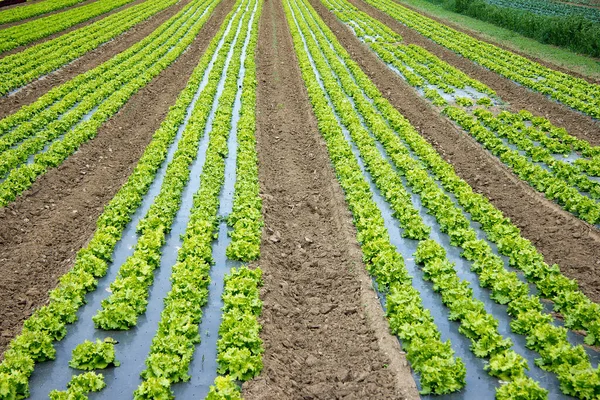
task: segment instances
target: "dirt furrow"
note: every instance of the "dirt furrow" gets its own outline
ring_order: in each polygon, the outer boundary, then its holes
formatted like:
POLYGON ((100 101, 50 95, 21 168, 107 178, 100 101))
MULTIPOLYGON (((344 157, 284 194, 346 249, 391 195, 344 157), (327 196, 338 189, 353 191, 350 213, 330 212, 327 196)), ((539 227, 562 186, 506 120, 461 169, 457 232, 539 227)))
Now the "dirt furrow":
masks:
POLYGON ((180 2, 159 12, 149 19, 133 27, 125 33, 89 52, 63 67, 42 78, 34 81, 24 87, 13 95, 0 97, 0 119, 15 112, 22 106, 32 103, 51 89, 64 83, 78 75, 92 69, 127 49, 150 34, 163 23, 182 9, 191 0, 181 0, 180 2))
POLYGON ((484 195, 520 228, 524 237, 532 241, 549 263, 558 263, 565 275, 578 280, 583 291, 595 301, 600 303, 600 279, 596 271, 600 266, 600 237, 598 230, 563 210, 522 181, 497 159, 482 148, 479 144, 441 115, 411 87, 376 57, 375 53, 357 39, 348 28, 344 25, 317 0, 311 0, 312 4, 353 58, 386 97, 437 150, 455 169, 459 176, 467 181, 475 191, 484 195))
POLYGON ((327 150, 319 132, 300 73, 282 6, 281 0, 266 0, 260 23, 257 64, 257 134, 259 161, 259 174, 265 218, 260 264, 264 274, 262 326, 261 336, 265 342, 264 369, 260 376, 244 385, 243 394, 245 399, 363 399, 367 398, 388 399, 418 398, 413 378, 397 340, 388 333, 385 319, 361 260, 361 255, 342 192, 329 161, 327 150))
POLYGON ((572 135, 586 140, 595 145, 600 145, 600 122, 583 114, 516 83, 465 58, 442 46, 437 44, 414 30, 403 25, 391 17, 361 0, 348 0, 359 9, 377 19, 402 36, 407 44, 416 44, 426 49, 444 61, 466 73, 471 77, 484 83, 494 90, 502 100, 510 104, 510 109, 516 112, 522 109, 526 109, 536 115, 545 117, 556 125, 567 129, 572 135))
POLYGON ((103 208, 127 179, 149 141, 179 94, 199 59, 232 6, 234 0, 222 0, 191 46, 178 60, 132 97, 121 110, 101 127, 96 138, 83 145, 58 168, 53 169, 38 179, 31 188, 10 205, 0 209, 0 323, 0 354, 12 337, 20 331, 23 320, 29 316, 34 308, 47 302, 47 291, 55 287, 58 278, 71 267, 75 254, 91 237, 95 229, 95 223, 103 208))

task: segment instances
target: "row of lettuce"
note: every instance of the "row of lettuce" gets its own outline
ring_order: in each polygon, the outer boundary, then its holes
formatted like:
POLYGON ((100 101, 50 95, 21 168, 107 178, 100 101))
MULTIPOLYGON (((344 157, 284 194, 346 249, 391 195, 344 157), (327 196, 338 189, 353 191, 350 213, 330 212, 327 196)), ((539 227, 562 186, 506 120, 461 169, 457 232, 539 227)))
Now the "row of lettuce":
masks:
POLYGON ((0 366, 0 379, 6 387, 11 388, 11 392, 5 395, 6 398, 22 398, 28 395, 28 378, 33 371, 34 363, 54 358, 53 341, 62 339, 66 333, 66 324, 76 321, 76 312, 83 303, 85 294, 95 289, 97 283, 96 279, 105 275, 115 247, 133 214, 140 205, 161 165, 166 159, 168 150, 175 138, 179 127, 184 121, 187 109, 192 101, 203 71, 197 69, 158 130, 157 130, 133 172, 123 186, 105 208, 98 220, 96 232, 87 246, 78 252, 74 267, 62 277, 57 288, 50 293, 50 303, 36 311, 25 323, 22 333, 13 340, 4 355, 4 360, 0 366))
MULTIPOLYGON (((449 95, 457 93, 457 88, 464 92, 466 88, 473 89, 481 96, 478 100, 483 103, 489 103, 493 101, 488 97, 495 97, 496 93, 487 86, 441 60, 423 48, 413 44, 408 45, 400 44, 403 40, 401 36, 379 21, 360 11, 346 1, 336 0, 327 0, 322 3, 337 16, 342 22, 351 27, 356 36, 370 47, 387 63, 399 72, 406 81, 412 86, 424 90, 426 97, 431 99, 437 105, 445 105, 449 102, 440 95, 440 91, 449 95)), ((451 96, 456 99, 458 94, 451 96)))
MULTIPOLYGON (((560 274, 557 266, 550 267, 544 263, 543 258, 534 246, 520 236, 519 230, 486 199, 480 195, 475 195, 469 185, 457 177, 449 164, 445 163, 427 142, 411 128, 409 122, 405 119, 385 101, 372 100, 380 97, 377 90, 363 73, 348 58, 346 60, 353 72, 366 87, 365 92, 370 98, 370 102, 382 107, 382 112, 387 113, 388 125, 401 135, 402 139, 430 170, 446 191, 453 193, 459 203, 475 222, 479 222, 491 241, 497 245, 501 254, 509 257, 510 264, 525 272, 528 279, 537 285, 541 293, 551 299, 568 314, 572 315, 578 322, 567 326, 573 329, 585 329, 588 333, 587 342, 592 345, 598 344, 598 324, 600 320, 591 318, 600 308, 579 291, 575 282, 568 280, 560 274), (564 292, 569 301, 560 299, 560 292, 564 292), (586 309, 587 317, 583 316, 581 309, 586 309), (568 305, 573 299, 577 299, 574 304, 568 305), (547 278, 549 282, 541 282, 547 278)), ((554 127, 544 118, 534 117, 525 110, 518 114, 500 113, 499 118, 519 116, 514 119, 531 120, 534 125, 542 131, 549 131, 551 137, 559 138, 561 142, 579 151, 586 156, 595 157, 600 149, 591 146, 586 142, 568 135, 565 130, 554 127)), ((328 37, 330 46, 334 47, 338 54, 344 54, 344 49, 336 42, 334 37, 328 37)), ((370 127, 376 135, 390 130, 382 123, 370 127)), ((395 153, 408 155, 399 142, 395 149, 388 150, 392 159, 395 153)), ((353 96, 357 105, 366 104, 358 100, 361 96, 353 96)), ((367 123, 374 120, 366 117, 367 123)), ((389 139, 395 137, 388 134, 389 139)))
MULTIPOLYGON (((194 344, 200 342, 199 325, 202 315, 201 307, 207 302, 210 266, 213 262, 212 245, 219 222, 219 197, 225 177, 225 159, 228 155, 227 140, 231 126, 244 45, 247 35, 251 36, 249 43, 250 53, 253 58, 260 12, 258 2, 242 2, 241 6, 250 8, 249 12, 240 13, 237 19, 241 19, 242 31, 235 41, 231 63, 227 68, 224 87, 217 107, 201 177, 201 187, 194 197, 191 215, 171 278, 173 286, 167 295, 158 330, 153 340, 149 355, 146 361, 147 368, 141 373, 144 380, 133 396, 140 399, 172 398, 171 384, 189 379, 188 370, 195 348, 194 344)), ((232 347, 252 344, 240 339, 239 334, 251 336, 254 331, 248 324, 239 324, 236 329, 236 321, 227 320, 229 314, 225 312, 222 322, 218 348, 223 347, 222 342, 226 342, 232 347), (224 330, 238 329, 228 334, 224 330)), ((249 372, 241 370, 254 362, 249 353, 232 354, 230 359, 224 358, 219 351, 220 370, 243 375, 249 372)), ((215 90, 224 66, 218 59, 213 68, 207 89, 214 84, 215 90)), ((226 279, 224 296, 226 311, 233 306, 231 297, 237 294, 226 279)), ((201 96, 197 103, 200 113, 208 116, 208 110, 201 110, 212 103, 201 96)), ((245 97, 242 113, 253 113, 254 109, 245 97)), ((224 61, 229 50, 224 46, 218 57, 224 61)), ((239 297, 240 305, 248 300, 246 295, 239 297)), ((256 282, 252 281, 248 283, 258 292, 256 282)), ((241 319, 245 312, 234 316, 241 319)), ((199 127, 189 127, 193 131, 199 127)), ((250 275, 254 272, 246 269, 250 275)))
MULTIPOLYGON (((352 210, 367 264, 383 287, 388 287, 387 301, 388 315, 393 331, 398 320, 397 313, 409 308, 412 315, 420 315, 418 297, 411 296, 411 287, 389 289, 389 282, 407 275, 404 269, 384 269, 385 280, 381 279, 380 271, 394 256, 386 241, 381 240, 374 249, 369 240, 373 235, 363 237, 360 223, 366 212, 356 207, 355 189, 360 186, 343 184, 346 173, 363 179, 358 165, 341 167, 354 158, 336 119, 336 115, 346 127, 375 183, 391 206, 403 230, 403 236, 421 240, 415 257, 424 267, 425 277, 433 281, 444 302, 450 309, 450 318, 460 322, 460 332, 471 338, 474 355, 491 358, 487 368, 489 373, 511 383, 500 387, 496 394, 497 398, 546 398, 547 392, 525 375, 526 360, 510 349, 511 342, 498 335, 496 319, 484 312, 481 302, 474 300, 466 282, 459 280, 452 264, 448 262, 441 245, 426 239, 428 233, 401 185, 400 174, 451 239, 451 245, 460 247, 464 258, 471 262, 473 271, 479 276, 480 285, 489 289, 492 300, 508 307, 513 332, 526 335, 529 348, 541 354, 537 366, 557 374, 563 393, 584 399, 594 398, 600 388, 598 376, 582 346, 572 346, 567 339, 567 329, 554 326, 551 317, 543 312, 543 306, 538 296, 530 296, 527 284, 521 281, 516 273, 507 271, 501 258, 493 252, 487 241, 478 238, 463 210, 479 223, 487 236, 509 260, 511 266, 521 270, 529 281, 536 284, 540 294, 554 301, 555 310, 565 314, 567 327, 587 330, 586 343, 597 344, 598 307, 579 291, 575 282, 564 277, 556 266, 549 267, 531 243, 521 237, 518 229, 483 197, 475 193, 438 154, 383 97, 342 48, 316 14, 304 5, 312 17, 296 17, 302 13, 297 5, 288 12, 297 52, 311 99, 334 164, 352 210), (372 135, 381 143, 395 170, 380 156, 372 135), (369 265, 370 251, 382 251, 376 269, 369 265), (319 73, 324 89, 320 89, 318 76, 313 72, 308 51, 319 73), (324 36, 314 41, 308 40, 319 30, 324 36), (337 148, 346 148, 345 157, 340 157, 337 148), (454 194, 460 208, 446 193, 454 194), (307 51, 303 46, 303 37, 307 42, 307 51)), ((413 361, 412 336, 406 339, 403 334, 419 335, 418 324, 410 328, 405 326, 398 333, 404 344, 409 360, 413 361)), ((441 387, 432 391, 443 393, 461 388, 460 381, 446 379, 441 387)), ((367 185, 358 199, 372 202, 367 185)), ((421 376, 422 386, 426 391, 431 389, 428 380, 431 376, 421 376)))
POLYGON ((548 96, 560 102, 595 118, 600 118, 600 86, 561 72, 556 71, 516 54, 493 45, 478 40, 468 35, 444 25, 402 6, 393 0, 364 0, 369 4, 382 11, 437 43, 491 70, 528 88, 548 96))
MULTIPOLYGON (((360 88, 354 83, 352 76, 328 46, 325 37, 324 31, 319 43, 314 43, 311 54, 336 113, 348 131, 375 183, 391 206, 404 231, 402 235, 419 240, 425 240, 429 234, 429 229, 412 207, 410 197, 404 190, 400 177, 380 154, 373 139, 361 123, 361 114, 365 121, 376 125, 383 122, 371 104, 364 99, 361 106, 356 105, 360 100, 360 88), (352 103, 343 101, 346 95, 354 101, 352 103), (400 205, 408 203, 410 209, 400 205), (418 223, 419 229, 415 233, 415 227, 418 223), (360 108, 360 113, 354 107, 360 108)), ((525 393, 532 398, 545 398, 547 393, 535 382, 525 376, 527 365, 526 361, 510 349, 511 342, 502 338, 497 329, 497 321, 484 310, 483 303, 473 300, 468 284, 463 284, 466 294, 457 297, 462 301, 462 308, 471 303, 471 307, 464 308, 464 314, 458 314, 455 309, 451 309, 451 318, 461 322, 460 330, 472 340, 472 349, 478 357, 492 357, 487 368, 490 374, 510 383, 499 388, 497 398, 511 399, 517 393, 525 393)), ((390 291, 387 297, 388 316, 398 312, 400 307, 406 307, 406 294, 397 290, 390 291)), ((391 319, 390 326, 395 330, 395 320, 391 319)), ((310 24, 313 32, 320 27, 310 24)), ((411 360, 410 347, 406 352, 411 360)), ((417 180, 424 176, 415 176, 417 180)), ((443 390, 452 391, 451 387, 443 390)))
MULTIPOLYGON (((217 346, 217 359, 219 366, 217 377, 207 396, 207 400, 232 400, 241 399, 237 382, 250 380, 259 374, 263 369, 262 356, 264 350, 262 341, 259 336, 261 326, 258 319, 262 310, 262 303, 259 289, 262 284, 262 271, 258 268, 241 267, 232 271, 225 278, 222 298, 224 305, 217 346)), ((258 162, 256 148, 256 70, 255 57, 258 38, 258 26, 263 4, 262 0, 258 0, 258 4, 244 62, 245 72, 242 88, 240 117, 237 131, 238 151, 236 159, 236 178, 233 207, 227 222, 233 229, 230 234, 231 240, 226 252, 228 258, 244 261, 255 261, 260 255, 260 244, 263 221, 262 216, 262 201, 259 194, 258 173, 258 162)))
POLYGON ((95 137, 103 123, 115 114, 131 97, 171 64, 187 49, 210 16, 219 1, 205 0, 194 0, 145 39, 101 65, 48 92, 33 103, 23 107, 0 121, 0 138, 4 150, 0 155, 0 168, 6 179, 0 183, 0 206, 5 206, 33 184, 37 177, 58 166, 84 143, 95 137), (33 155, 33 163, 27 161, 33 155))
POLYGON ((0 95, 4 95, 27 84, 44 75, 52 72, 102 45, 163 10, 175 4, 177 0, 162 1, 154 0, 148 0, 112 14, 95 22, 57 37, 29 47, 19 52, 8 55, 0 59, 0 72, 3 78, 0 84, 0 95))
MULTIPOLYGON (((244 37, 250 33, 242 95, 242 107, 238 129, 238 161, 234 203, 245 208, 236 210, 237 222, 233 224, 233 237, 230 246, 237 259, 252 260, 257 258, 262 223, 258 181, 252 174, 243 175, 244 171, 256 171, 256 157, 254 129, 255 93, 255 73, 254 56, 261 2, 251 5, 240 1, 224 23, 181 94, 149 144, 132 175, 107 206, 98 221, 97 231, 87 247, 79 251, 75 265, 61 280, 58 288, 51 292, 49 304, 36 311, 26 322, 22 333, 12 341, 0 367, 0 387, 10 388, 0 398, 23 398, 28 396, 28 380, 36 362, 54 359, 53 341, 62 339, 66 333, 66 324, 75 322, 77 309, 83 304, 85 294, 95 289, 98 278, 105 275, 115 246, 146 193, 177 134, 204 74, 225 32, 228 20, 235 18, 234 23, 247 26, 236 42, 233 57, 234 65, 228 69, 224 91, 220 98, 201 178, 202 185, 194 200, 192 212, 184 240, 171 276, 172 288, 165 299, 165 308, 142 375, 144 380, 135 394, 135 398, 172 398, 171 383, 189 379, 187 371, 195 345, 199 340, 198 327, 208 290, 212 243, 218 222, 217 211, 224 174, 224 160, 227 155, 227 137, 230 129, 244 37), (251 33, 247 27, 252 14, 254 18, 251 33), (245 5, 246 13, 238 12, 245 5)), ((139 226, 140 238, 134 254, 121 268, 118 279, 111 286, 113 293, 103 304, 119 304, 121 309, 105 309, 94 318, 96 324, 109 329, 126 329, 133 326, 147 303, 147 286, 152 282, 152 270, 157 267, 160 259, 160 244, 167 228, 179 206, 181 191, 189 177, 188 167, 196 155, 199 137, 203 132, 228 51, 228 46, 224 46, 219 53, 206 86, 200 95, 165 176, 160 193, 139 226), (123 287, 129 288, 128 295, 118 291, 123 287), (154 227, 156 233, 147 235, 154 227), (136 252, 142 248, 150 252, 136 252)), ((210 398, 223 398, 240 392, 233 381, 250 379, 262 370, 262 343, 259 337, 258 317, 261 307, 258 291, 261 280, 261 270, 242 267, 227 277, 224 298, 226 313, 220 330, 219 353, 220 377, 211 391, 210 398)), ((52 393, 51 398, 58 399, 84 396, 105 386, 101 375, 90 373, 74 376, 66 391, 52 393)), ((82 369, 95 369, 117 364, 111 360, 102 363, 98 346, 86 342, 77 348, 70 366, 82 369)), ((224 39, 231 47, 235 29, 224 39)))
POLYGON ((89 4, 63 12, 20 24, 0 30, 0 54, 43 38, 71 27, 77 24, 106 13, 132 2, 134 0, 99 0, 89 4))
POLYGON ((0 11, 0 24, 4 24, 22 20, 40 15, 75 5, 84 1, 85 0, 46 0, 33 4, 25 5, 6 10, 0 11))
POLYGON ((600 184, 581 173, 578 167, 567 162, 556 160, 548 150, 540 146, 536 146, 533 140, 529 139, 517 128, 498 123, 498 119, 489 111, 479 109, 475 111, 475 117, 456 107, 447 107, 443 113, 457 123, 488 150, 511 168, 519 177, 544 194, 548 198, 556 201, 567 210, 575 214, 582 219, 592 224, 600 223, 600 205, 597 200, 600 196, 600 184), (504 138, 517 149, 513 149, 501 139, 504 138), (547 165, 548 169, 535 163, 539 163, 547 165), (581 192, 588 192, 588 196, 581 192))
POLYGON ((381 288, 385 287, 389 294, 387 299, 388 317, 391 329, 403 340, 403 346, 414 370, 421 375, 421 384, 422 392, 440 394, 456 391, 464 387, 466 370, 463 362, 455 357, 449 342, 442 342, 439 332, 428 310, 423 308, 419 292, 413 288, 402 258, 391 243, 381 213, 371 197, 369 186, 362 175, 359 165, 355 158, 324 92, 320 87, 303 42, 303 36, 298 25, 302 24, 302 20, 294 15, 299 13, 298 5, 285 1, 284 5, 300 67, 317 120, 319 129, 325 140, 336 174, 345 193, 346 200, 353 215, 353 220, 357 230, 357 237, 362 249, 364 261, 368 269, 375 277, 381 288))
MULTIPOLYGON (((536 117, 524 110, 518 113, 503 111, 497 116, 483 108, 472 108, 475 104, 471 99, 456 97, 455 105, 444 108, 443 113, 460 125, 502 161, 511 167, 518 176, 580 218, 592 224, 600 222, 600 184, 592 178, 600 172, 600 148, 591 146, 588 142, 569 135, 564 128, 558 128, 542 117, 536 117), (573 163, 556 159, 555 155, 575 155, 578 159, 573 163)), ((431 68, 449 75, 488 95, 495 96, 494 92, 479 82, 470 78, 420 47, 413 45, 405 46, 398 43, 398 35, 382 24, 343 0, 329 0, 322 2, 345 23, 352 27, 358 38, 365 42, 391 67, 401 74, 410 85, 417 88, 425 88, 424 83, 435 86, 445 92, 453 88, 448 79, 436 82, 437 76, 431 79, 431 68), (420 66, 416 60, 431 65, 429 70, 420 66)), ((423 94, 435 105, 442 106, 448 105, 435 89, 426 88, 423 94)), ((485 108, 492 104, 490 98, 481 98, 477 103, 485 108), (485 104, 481 100, 489 100, 485 104)))

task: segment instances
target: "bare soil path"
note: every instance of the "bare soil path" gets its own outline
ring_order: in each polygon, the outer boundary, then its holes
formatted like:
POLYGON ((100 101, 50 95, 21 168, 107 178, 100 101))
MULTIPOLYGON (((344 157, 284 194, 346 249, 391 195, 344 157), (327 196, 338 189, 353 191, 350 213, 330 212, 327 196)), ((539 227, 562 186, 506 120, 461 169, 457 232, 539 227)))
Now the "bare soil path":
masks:
POLYGON ((296 59, 281 0, 266 0, 260 23, 257 64, 257 133, 260 183, 262 192, 265 227, 259 264, 264 273, 262 331, 261 336, 265 342, 264 369, 260 376, 244 385, 243 394, 244 399, 418 399, 415 384, 397 340, 388 333, 383 313, 367 276, 342 192, 329 161, 327 150, 318 130, 296 59))
POLYGON ((387 66, 343 24, 317 0, 310 0, 312 4, 353 58, 386 97, 437 150, 448 161, 453 165, 458 175, 469 183, 475 191, 484 195, 520 228, 524 237, 532 241, 549 263, 558 263, 565 275, 578 280, 581 288, 594 302, 600 302, 600 278, 597 273, 600 263, 600 236, 598 230, 563 210, 522 181, 496 158, 482 148, 479 144, 444 117, 387 66))
POLYGON ((83 145, 58 168, 51 170, 36 181, 33 186, 9 206, 0 209, 0 343, 0 354, 11 338, 21 330, 23 320, 29 317, 34 308, 41 306, 48 300, 47 292, 56 286, 58 278, 72 266, 75 254, 91 237, 95 229, 96 221, 103 208, 127 179, 153 135, 181 90, 233 4, 234 0, 222 0, 191 46, 178 60, 132 97, 120 111, 102 126, 96 138, 83 145))

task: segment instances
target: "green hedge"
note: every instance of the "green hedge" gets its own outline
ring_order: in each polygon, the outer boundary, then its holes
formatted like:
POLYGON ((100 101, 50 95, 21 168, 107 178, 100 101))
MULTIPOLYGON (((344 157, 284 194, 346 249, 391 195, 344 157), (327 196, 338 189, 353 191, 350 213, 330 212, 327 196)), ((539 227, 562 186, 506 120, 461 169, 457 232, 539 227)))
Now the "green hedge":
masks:
POLYGON ((428 0, 429 2, 440 5, 445 8, 513 31, 536 40, 541 43, 554 45, 567 48, 573 51, 593 56, 600 56, 600 25, 581 16, 553 16, 539 15, 527 11, 507 8, 489 4, 482 0, 428 0))

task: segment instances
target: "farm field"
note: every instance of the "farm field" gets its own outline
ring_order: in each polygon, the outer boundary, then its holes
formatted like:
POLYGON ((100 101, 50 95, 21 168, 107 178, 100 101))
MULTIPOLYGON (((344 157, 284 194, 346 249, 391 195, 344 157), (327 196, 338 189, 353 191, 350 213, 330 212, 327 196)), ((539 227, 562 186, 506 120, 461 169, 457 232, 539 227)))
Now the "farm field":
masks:
POLYGON ((0 399, 507 399, 600 399, 600 86, 596 81, 543 60, 532 59, 455 29, 403 5, 402 0, 38 0, 0 9, 0 399))

